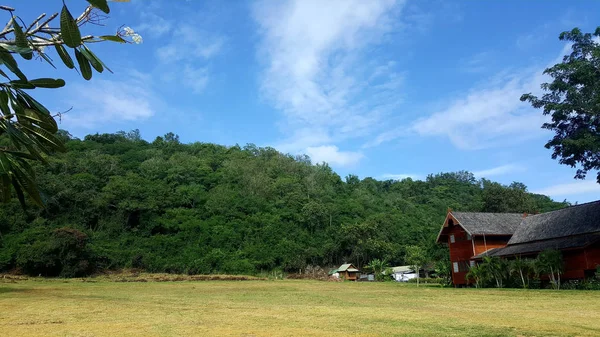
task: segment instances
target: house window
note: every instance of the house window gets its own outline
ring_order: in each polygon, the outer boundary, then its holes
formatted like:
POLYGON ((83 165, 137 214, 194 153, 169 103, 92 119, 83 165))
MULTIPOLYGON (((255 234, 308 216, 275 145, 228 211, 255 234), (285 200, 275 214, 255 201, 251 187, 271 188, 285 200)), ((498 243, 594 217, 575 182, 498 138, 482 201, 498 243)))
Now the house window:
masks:
POLYGON ((455 243, 455 236, 454 235, 450 235, 450 241, 451 243, 455 243))
POLYGON ((454 273, 458 273, 459 271, 459 266, 458 262, 453 262, 453 269, 454 273))
POLYGON ((470 262, 470 267, 474 267, 475 266, 475 262, 476 261, 472 260, 470 262))

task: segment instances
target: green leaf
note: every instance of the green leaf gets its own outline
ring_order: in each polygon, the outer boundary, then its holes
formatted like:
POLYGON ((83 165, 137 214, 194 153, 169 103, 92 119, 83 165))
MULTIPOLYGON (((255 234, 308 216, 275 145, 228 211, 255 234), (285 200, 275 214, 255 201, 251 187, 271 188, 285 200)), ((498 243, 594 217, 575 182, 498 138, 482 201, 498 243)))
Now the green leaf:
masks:
POLYGON ((27 102, 29 106, 35 110, 36 110, 45 115, 49 116, 51 115, 49 111, 40 103, 34 99, 29 95, 23 91, 19 90, 18 89, 17 94, 20 96, 27 102))
POLYGON ((28 82, 36 87, 43 88, 59 88, 65 86, 65 81, 62 79, 44 78, 41 78, 37 79, 33 79, 28 82))
POLYGON ((80 49, 81 52, 90 63, 95 70, 100 73, 102 73, 104 69, 101 63, 97 57, 84 45, 80 49))
POLYGON ((13 175, 12 180, 12 184, 14 188, 17 195, 17 197, 23 209, 27 208, 26 207, 26 204, 23 192, 16 178, 13 175))
POLYGON ((21 71, 18 67, 18 65, 12 54, 2 47, 0 47, 0 59, 5 66, 12 72, 20 78, 18 79, 24 80, 22 81, 27 81, 26 77, 21 71))
POLYGON ((11 112, 8 105, 8 95, 5 90, 0 90, 0 109, 5 116, 9 115, 12 113, 11 112))
POLYGON ((107 0, 87 0, 91 5, 101 10, 105 13, 108 14, 110 13, 110 9, 108 5, 107 0))
POLYGON ((10 80, 10 79, 6 73, 4 71, 0 70, 0 75, 6 78, 6 79, 10 80))
POLYGON ((120 43, 126 43, 127 41, 121 37, 116 35, 102 35, 104 36, 99 36, 99 38, 104 40, 109 41, 120 43))
POLYGON ((23 120, 36 124, 40 127, 52 133, 58 132, 58 128, 55 120, 51 116, 47 116, 41 115, 35 110, 29 109, 25 109, 25 115, 21 116, 23 120))
POLYGON ((84 79, 89 80, 92 78, 92 73, 90 64, 86 57, 77 49, 74 49, 76 58, 78 62, 80 69, 82 75, 84 79))
POLYGON ((31 49, 30 47, 23 48, 15 45, 9 45, 3 44, 2 47, 3 48, 13 53, 26 53, 32 50, 31 49))
POLYGON ((61 152, 65 152, 66 150, 63 143, 58 138, 48 131, 38 127, 34 126, 27 126, 23 125, 22 128, 27 131, 31 135, 35 137, 46 147, 53 150, 61 152))
POLYGON ((35 86, 27 81, 18 80, 16 81, 10 81, 9 83, 12 87, 16 88, 25 89, 35 89, 35 86))
POLYGON ((69 69, 73 69, 74 67, 74 63, 72 59, 66 50, 62 45, 56 45, 55 47, 58 54, 63 62, 69 69))
POLYGON ((56 69, 56 65, 55 67, 52 61, 44 52, 40 52, 39 55, 48 63, 55 69, 56 69))
POLYGON ((81 34, 78 26, 74 18, 73 18, 66 5, 63 5, 60 21, 60 25, 61 35, 65 44, 69 47, 75 48, 81 45, 81 34))
MULTIPOLYGON (((24 171, 19 165, 14 165, 15 163, 13 160, 13 168, 14 172, 13 185, 14 187, 14 179, 15 177, 18 183, 27 193, 39 206, 44 207, 44 204, 40 196, 39 190, 38 190, 34 180, 33 172, 28 172, 29 170, 24 171)), ((19 164, 25 166, 25 162, 19 160, 19 164)), ((19 198, 21 202, 25 201, 19 198)))
POLYGON ((7 202, 9 201, 11 196, 10 189, 11 183, 9 175, 7 173, 5 174, 0 175, 0 180, 1 182, 0 187, 1 191, 2 199, 3 202, 7 202))
POLYGON ((16 17, 13 17, 13 25, 15 37, 15 41, 16 45, 19 48, 26 49, 29 51, 20 53, 20 54, 23 58, 27 60, 31 60, 33 56, 33 54, 30 48, 29 49, 29 44, 26 36, 22 29, 18 23, 16 17))
POLYGON ((84 47, 91 56, 104 67, 104 69, 108 70, 111 74, 112 73, 114 72, 108 67, 107 67, 105 63, 100 59, 86 46, 84 46, 84 47))
POLYGON ((26 159, 35 160, 37 159, 36 156, 30 154, 25 152, 21 152, 5 150, 4 153, 10 154, 10 155, 26 159))

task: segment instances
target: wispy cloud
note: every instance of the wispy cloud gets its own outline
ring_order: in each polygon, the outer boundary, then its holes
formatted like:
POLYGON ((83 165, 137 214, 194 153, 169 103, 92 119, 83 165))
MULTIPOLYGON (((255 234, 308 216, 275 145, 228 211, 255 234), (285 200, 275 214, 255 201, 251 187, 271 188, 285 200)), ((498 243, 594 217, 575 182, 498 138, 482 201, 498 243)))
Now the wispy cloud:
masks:
POLYGON ((480 178, 484 178, 503 175, 518 172, 522 172, 526 170, 525 166, 514 164, 507 164, 496 167, 488 169, 476 171, 473 172, 474 176, 480 178))
POLYGON ((388 179, 395 180, 401 180, 409 178, 413 180, 422 180, 424 176, 417 174, 384 174, 378 177, 379 179, 388 180, 388 179))
POLYGON ((487 52, 480 52, 463 59, 459 61, 461 70, 468 73, 480 73, 488 70, 489 64, 489 60, 491 56, 491 53, 486 51, 487 52))
POLYGON ((74 109, 63 116, 62 120, 66 127, 73 127, 92 128, 104 124, 126 121, 133 121, 144 120, 151 117, 156 113, 155 108, 161 104, 157 99, 157 95, 150 86, 151 80, 148 75, 144 75, 136 72, 131 72, 126 80, 116 80, 94 79, 93 83, 85 82, 72 85, 69 90, 68 97, 62 101, 74 109))
POLYGON ((306 148, 306 154, 310 156, 313 163, 320 163, 325 162, 331 165, 336 166, 341 166, 345 167, 354 165, 358 163, 364 156, 361 152, 344 151, 340 151, 338 147, 333 145, 326 146, 310 147, 306 148))
MULTIPOLYGON (((511 73, 501 72, 492 77, 486 82, 474 87, 464 95, 460 95, 446 103, 445 107, 407 125, 383 132, 373 140, 367 143, 364 147, 375 146, 404 136, 441 137, 446 137, 459 149, 470 150, 514 144, 524 140, 544 134, 541 125, 550 118, 544 115, 538 110, 534 109, 527 103, 520 102, 520 97, 523 93, 532 92, 538 95, 541 91, 540 84, 549 79, 541 72, 545 67, 538 66, 511 73)), ((568 44, 560 53, 560 57, 549 64, 557 63, 569 48, 568 44)))
POLYGON ((560 197, 583 194, 594 193, 600 193, 600 185, 594 180, 585 180, 569 183, 559 184, 550 186, 537 190, 533 191, 533 193, 548 195, 552 197, 560 197))
POLYGON ((203 60, 207 60, 216 55, 221 51, 224 43, 224 38, 202 30, 191 24, 183 24, 178 26, 168 40, 171 42, 157 49, 156 54, 160 61, 166 63, 170 63, 198 58, 203 60))
POLYGON ((155 13, 147 11, 141 11, 140 14, 140 24, 134 28, 145 37, 158 38, 170 32, 172 28, 172 23, 161 16, 155 13))
MULTIPOLYGON (((254 17, 260 28, 261 39, 259 58, 265 60, 261 89, 267 100, 283 113, 284 119, 280 124, 284 132, 291 134, 280 145, 294 152, 306 152, 308 147, 332 149, 333 143, 369 133, 400 100, 399 91, 403 82, 403 76, 396 68, 396 63, 367 57, 371 45, 381 43, 384 36, 394 25, 392 18, 402 6, 402 2, 392 0, 370 1, 353 0, 335 1, 292 0, 283 2, 259 1, 254 7, 254 17), (314 132, 317 137, 306 137, 314 132)), ((336 160, 338 151, 328 151, 339 164, 353 162, 344 160, 336 160)))

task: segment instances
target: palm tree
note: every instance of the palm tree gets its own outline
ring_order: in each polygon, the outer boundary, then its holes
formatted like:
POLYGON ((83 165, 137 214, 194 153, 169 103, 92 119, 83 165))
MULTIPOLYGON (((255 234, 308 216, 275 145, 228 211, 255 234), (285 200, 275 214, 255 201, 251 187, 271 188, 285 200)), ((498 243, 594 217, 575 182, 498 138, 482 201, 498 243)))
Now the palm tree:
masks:
POLYGON ((502 289, 503 285, 503 281, 506 275, 506 262, 498 257, 494 257, 484 256, 483 261, 480 266, 484 269, 486 274, 494 278, 497 287, 502 289))
POLYGON ((485 268, 481 267, 481 265, 475 265, 470 267, 469 272, 464 276, 468 280, 466 281, 473 280, 474 280, 476 288, 479 288, 483 280, 484 281, 486 277, 486 272, 485 268))
POLYGON ((522 285, 524 289, 529 287, 529 276, 532 270, 532 264, 530 260, 526 259, 523 259, 519 256, 514 259, 515 260, 510 261, 509 265, 510 273, 519 275, 522 285))
POLYGON ((562 261, 562 255, 560 251, 556 250, 545 250, 539 254, 536 263, 537 271, 541 274, 545 274, 549 276, 553 289, 560 289, 560 277, 562 273, 563 264, 562 261))
POLYGON ((388 263, 387 259, 379 260, 381 259, 374 259, 366 266, 365 267, 372 270, 375 276, 375 279, 379 281, 383 280, 383 273, 386 269, 388 267, 388 263))

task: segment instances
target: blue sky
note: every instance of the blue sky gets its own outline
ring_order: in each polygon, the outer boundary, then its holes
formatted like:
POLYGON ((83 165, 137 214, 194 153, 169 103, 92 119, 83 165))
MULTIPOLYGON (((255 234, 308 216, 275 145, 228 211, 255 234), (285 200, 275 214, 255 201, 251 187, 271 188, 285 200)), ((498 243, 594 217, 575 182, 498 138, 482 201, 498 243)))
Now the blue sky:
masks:
MULTIPOLYGON (((576 27, 591 32, 599 23, 600 1, 444 1, 358 0, 336 1, 289 0, 279 1, 197 1, 135 0, 129 3, 111 3, 112 13, 102 27, 85 27, 84 33, 113 33, 122 25, 130 26, 145 38, 142 45, 97 44, 92 48, 115 73, 96 74, 90 83, 79 78, 76 73, 59 66, 58 70, 39 64, 24 66, 27 71, 67 79, 67 87, 35 94, 55 112, 74 108, 63 116, 61 126, 80 138, 90 133, 138 129, 147 141, 171 131, 179 135, 182 142, 213 142, 226 145, 253 143, 294 154, 307 154, 316 162, 328 162, 342 177, 350 173, 379 179, 422 178, 431 173, 465 170, 502 183, 524 182, 532 192, 547 194, 556 199, 583 202, 599 199, 600 187, 594 180, 595 172, 586 180, 573 180, 575 169, 560 165, 543 146, 552 134, 540 128, 546 117, 518 99, 525 92, 539 93, 543 69, 559 61, 568 48, 556 38, 560 32, 576 27)), ((31 21, 40 13, 60 10, 60 1, 28 1, 27 9, 14 0, 24 21, 31 21)), ((74 15, 85 7, 84 0, 67 0, 74 15)))

